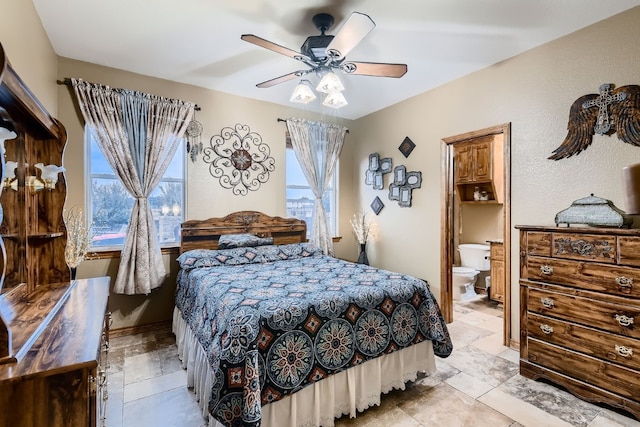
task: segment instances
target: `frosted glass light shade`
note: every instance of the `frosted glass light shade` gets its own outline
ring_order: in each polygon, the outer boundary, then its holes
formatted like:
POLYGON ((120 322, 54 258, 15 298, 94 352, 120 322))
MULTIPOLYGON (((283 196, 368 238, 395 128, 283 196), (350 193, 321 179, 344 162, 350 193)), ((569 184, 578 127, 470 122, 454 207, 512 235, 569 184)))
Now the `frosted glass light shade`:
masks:
POLYGON ((336 74, 332 72, 327 72, 322 78, 316 89, 319 92, 330 94, 334 92, 339 92, 344 90, 344 87, 340 80, 336 74))
POLYGON ((306 104, 315 99, 316 96, 312 89, 310 82, 307 80, 301 80, 294 90, 294 91, 290 99, 291 102, 306 104))
POLYGON ((348 104, 345 98, 341 92, 333 92, 326 96, 323 102, 323 105, 336 109, 340 108, 348 104))

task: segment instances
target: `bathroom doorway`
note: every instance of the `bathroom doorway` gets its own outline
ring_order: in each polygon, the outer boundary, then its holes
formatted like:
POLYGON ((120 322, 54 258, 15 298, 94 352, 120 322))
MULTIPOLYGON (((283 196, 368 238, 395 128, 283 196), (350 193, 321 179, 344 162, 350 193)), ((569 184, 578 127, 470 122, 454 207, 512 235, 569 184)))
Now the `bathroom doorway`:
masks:
MULTIPOLYGON (((501 277, 491 278, 491 282, 503 279, 504 293, 502 302, 504 323, 503 328, 503 345, 512 347, 515 345, 511 331, 511 221, 510 198, 510 123, 509 123, 441 139, 442 151, 441 250, 441 308, 446 321, 453 322, 453 278, 452 269, 458 259, 456 246, 459 242, 465 219, 462 210, 486 203, 489 218, 499 212, 498 227, 492 235, 491 240, 502 240, 504 268, 499 273, 501 277), (492 146, 496 153, 502 154, 501 162, 494 162, 493 153, 489 151, 488 160, 493 163, 493 175, 500 185, 485 187, 481 184, 460 185, 460 177, 455 176, 456 171, 454 155, 456 146, 460 154, 460 147, 481 146, 487 140, 500 142, 492 146), (474 192, 480 189, 494 191, 489 202, 474 202, 474 192)), ((463 171, 467 165, 461 168, 459 164, 458 170, 463 171)), ((467 228, 474 225, 467 222, 467 228)), ((463 163, 459 157, 458 163, 463 163)))

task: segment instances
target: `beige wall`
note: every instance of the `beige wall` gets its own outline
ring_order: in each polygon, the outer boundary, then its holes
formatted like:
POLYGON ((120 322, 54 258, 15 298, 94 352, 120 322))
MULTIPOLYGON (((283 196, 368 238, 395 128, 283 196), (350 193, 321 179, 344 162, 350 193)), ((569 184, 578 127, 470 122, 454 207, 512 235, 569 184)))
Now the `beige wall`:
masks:
MULTIPOLYGON (((587 93, 597 93, 600 84, 610 82, 617 85, 640 84, 640 55, 636 52, 640 41, 640 6, 565 37, 445 85, 357 121, 352 128, 359 142, 355 152, 356 193, 365 207, 378 194, 387 205, 377 219, 380 238, 370 246, 369 259, 374 265, 416 275, 429 281, 438 296, 440 291, 440 238, 441 138, 511 122, 512 224, 553 225, 555 213, 569 206, 573 200, 594 194, 611 200, 624 210, 620 171, 625 165, 640 162, 640 148, 620 142, 616 136, 596 136, 591 147, 578 156, 558 161, 546 160, 566 135, 569 108, 575 99, 587 93), (379 152, 381 156, 392 156, 395 162, 405 164, 408 170, 423 171, 423 187, 414 192, 413 208, 401 208, 386 199, 386 194, 362 185, 367 156, 372 152, 379 152), (409 158, 405 160, 396 148, 407 134, 418 145, 409 158)), ((518 270, 518 234, 512 229, 512 332, 519 328, 518 270)))
POLYGON ((42 25, 31 0, 0 0, 0 41, 12 66, 35 95, 52 116, 57 117, 57 93, 55 84, 57 65, 57 58, 42 25))
MULTIPOLYGON (((429 281, 434 292, 439 296, 440 258, 441 138, 510 122, 512 126, 512 224, 552 224, 555 213, 591 193, 609 199, 622 209, 621 168, 640 161, 640 148, 621 143, 615 136, 596 136, 591 147, 579 156, 555 162, 546 159, 565 137, 569 107, 577 97, 596 91, 601 83, 611 82, 617 85, 638 84, 640 29, 640 7, 545 45, 346 125, 350 128, 340 164, 340 228, 343 241, 336 246, 337 256, 354 259, 358 251, 350 231, 349 218, 361 206, 367 209, 375 196, 379 196, 386 205, 376 220, 376 237, 369 245, 368 256, 373 265, 415 275, 429 281), (373 152, 392 157, 395 165, 404 164, 408 171, 422 171, 422 188, 413 192, 413 208, 402 208, 387 199, 387 190, 377 191, 363 184, 368 155, 373 152), (406 135, 418 145, 410 157, 405 159, 397 149, 406 135)), ((81 120, 73 105, 69 87, 54 85, 55 78, 81 77, 91 81, 193 101, 203 108, 196 118, 204 125, 203 139, 205 143, 224 126, 244 123, 262 135, 276 160, 276 171, 261 189, 246 196, 235 196, 215 183, 202 161, 195 164, 188 162, 188 196, 187 219, 217 216, 241 209, 256 209, 279 215, 284 214, 284 125, 275 119, 304 115, 301 111, 61 58, 57 74, 51 72, 52 54, 30 1, 1 0, 3 16, 12 16, 0 28, 0 37, 15 67, 41 100, 68 127, 69 141, 65 155, 69 193, 68 205, 82 204, 84 200, 84 152, 81 120), (14 36, 20 29, 36 25, 35 40, 14 36)), ((173 296, 175 261, 164 258, 173 275, 167 285, 147 296, 112 296, 110 305, 115 314, 115 328, 169 319, 173 296)), ((87 261, 80 266, 79 277, 108 274, 115 275, 118 260, 105 261, 87 261)), ((518 327, 517 271, 517 232, 512 231, 512 318, 515 331, 518 327)))
MULTIPOLYGON (((167 97, 192 101, 202 109, 196 113, 196 119, 203 124, 202 142, 207 147, 211 137, 219 133, 223 127, 234 126, 239 123, 248 125, 252 131, 259 133, 270 148, 272 156, 275 160, 275 170, 258 191, 251 191, 245 196, 234 196, 230 190, 222 188, 209 172, 208 165, 200 158, 196 163, 185 160, 187 171, 187 194, 186 219, 203 219, 216 216, 223 216, 238 210, 258 210, 270 215, 285 216, 285 124, 278 122, 277 118, 302 117, 319 119, 302 111, 182 84, 131 73, 65 58, 59 58, 58 78, 72 77, 116 87, 132 89, 167 97)), ((167 320, 171 316, 177 266, 173 256, 166 255, 165 265, 171 274, 165 285, 146 296, 127 296, 112 294, 110 298, 110 309, 113 314, 114 328, 118 328, 167 320)), ((65 125, 69 135, 64 157, 68 187, 67 206, 84 205, 86 188, 84 164, 84 141, 83 124, 71 87, 59 85, 58 92, 59 118, 65 125)), ((120 259, 85 261, 78 268, 78 278, 109 275, 114 283, 120 259)), ((347 207, 353 203, 350 194, 352 174, 342 172, 340 186, 346 189, 341 195, 340 204, 347 207)), ((344 244, 338 244, 336 248, 338 256, 356 256, 354 247, 354 255, 343 253, 344 244)), ((351 156, 347 147, 344 152, 342 163, 349 166, 351 156)), ((350 127, 349 121, 341 121, 345 126, 350 127)), ((348 135, 346 145, 350 144, 348 135)))

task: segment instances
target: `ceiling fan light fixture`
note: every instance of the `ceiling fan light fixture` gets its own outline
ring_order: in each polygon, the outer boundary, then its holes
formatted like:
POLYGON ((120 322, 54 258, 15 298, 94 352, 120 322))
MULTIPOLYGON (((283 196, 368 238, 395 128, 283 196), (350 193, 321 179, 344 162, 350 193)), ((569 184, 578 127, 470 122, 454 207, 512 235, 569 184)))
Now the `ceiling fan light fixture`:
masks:
POLYGON ((331 94, 335 92, 340 92, 344 90, 344 87, 337 75, 331 71, 327 71, 322 77, 320 82, 316 88, 317 91, 322 93, 331 94))
POLYGON ((348 104, 347 100, 341 92, 334 92, 327 95, 323 101, 323 105, 329 107, 336 109, 340 108, 348 104))
POLYGON ((316 98, 316 96, 312 89, 311 85, 309 81, 304 79, 299 82, 294 91, 290 99, 291 102, 306 104, 310 102, 316 98))

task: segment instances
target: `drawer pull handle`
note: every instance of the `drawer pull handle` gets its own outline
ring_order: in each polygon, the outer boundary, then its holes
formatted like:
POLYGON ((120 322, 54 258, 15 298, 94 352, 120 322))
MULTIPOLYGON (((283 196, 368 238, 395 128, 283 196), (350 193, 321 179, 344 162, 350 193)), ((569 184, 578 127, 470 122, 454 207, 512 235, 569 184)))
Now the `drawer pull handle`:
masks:
POLYGON ((548 335, 553 333, 553 331, 554 331, 552 326, 545 324, 541 324, 540 327, 543 333, 548 335))
POLYGON ((623 288, 631 288, 633 284, 633 279, 622 276, 620 276, 615 278, 616 283, 623 288))
POLYGON ((623 357, 628 358, 632 357, 633 355, 633 349, 629 348, 630 347, 615 345, 615 349, 618 354, 623 357))
POLYGON ((635 318, 624 315, 615 314, 615 320, 622 326, 626 327, 630 326, 634 324, 634 319, 635 318))
POLYGON ((542 305, 546 308, 551 308, 554 306, 554 302, 552 299, 548 298, 541 298, 540 301, 542 305))
POLYGON ((544 265, 540 266, 540 271, 542 275, 552 275, 553 273, 553 267, 548 265, 544 265))

